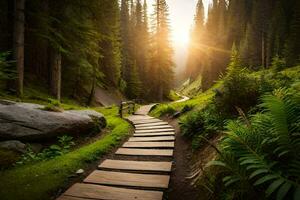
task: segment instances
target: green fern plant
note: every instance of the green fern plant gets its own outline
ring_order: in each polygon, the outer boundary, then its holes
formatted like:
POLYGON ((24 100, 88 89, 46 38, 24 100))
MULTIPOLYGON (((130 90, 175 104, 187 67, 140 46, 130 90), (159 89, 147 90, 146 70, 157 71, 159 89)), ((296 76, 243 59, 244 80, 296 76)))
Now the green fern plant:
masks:
POLYGON ((292 92, 288 90, 281 89, 275 91, 273 95, 267 95, 263 97, 261 107, 264 112, 251 116, 250 124, 244 123, 241 119, 229 122, 227 126, 227 134, 221 145, 221 152, 223 152, 219 160, 210 164, 221 166, 226 169, 229 175, 223 178, 225 186, 230 187, 232 186, 239 187, 241 183, 248 182, 254 187, 265 191, 266 198, 287 199, 300 199, 300 106, 300 97, 299 93, 292 92), (233 166, 238 165, 240 169, 233 168, 233 166), (226 157, 233 158, 230 162, 226 157))

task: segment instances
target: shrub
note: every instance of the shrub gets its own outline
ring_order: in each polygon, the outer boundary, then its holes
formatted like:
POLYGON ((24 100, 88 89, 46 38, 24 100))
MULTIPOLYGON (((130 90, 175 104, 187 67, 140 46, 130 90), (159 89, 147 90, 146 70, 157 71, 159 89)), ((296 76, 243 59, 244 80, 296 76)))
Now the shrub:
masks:
POLYGON ((224 114, 228 113, 233 114, 237 114, 236 107, 240 108, 244 111, 248 111, 251 107, 256 105, 258 101, 260 94, 260 83, 258 78, 250 73, 247 69, 241 68, 235 68, 230 71, 223 79, 223 86, 216 95, 214 100, 217 107, 219 111, 220 111, 224 114))
POLYGON ((164 116, 169 115, 167 116, 173 115, 176 111, 176 110, 173 106, 169 105, 167 105, 163 104, 165 105, 160 105, 158 111, 157 111, 159 115, 160 116, 164 116))
POLYGON ((209 138, 215 134, 220 130, 223 128, 223 117, 217 112, 216 107, 212 104, 207 105, 203 110, 189 113, 189 114, 180 120, 180 126, 182 134, 185 136, 193 138, 193 142, 192 145, 195 149, 199 147, 203 144, 204 140, 203 138, 209 138))
POLYGON ((51 159, 69 152, 72 146, 76 145, 75 144, 73 141, 73 137, 65 135, 64 136, 58 137, 58 144, 54 144, 49 147, 44 149, 42 152, 38 153, 34 152, 30 146, 27 147, 26 151, 27 152, 22 155, 21 160, 17 162, 17 164, 21 165, 26 163, 43 160, 51 159))
POLYGON ((278 55, 276 56, 272 59, 272 64, 271 68, 277 71, 280 71, 286 68, 286 62, 284 58, 280 58, 278 55))
POLYGON ((201 112, 197 111, 198 112, 193 112, 189 114, 185 117, 180 120, 180 126, 181 132, 184 136, 191 137, 202 132, 204 128, 204 120, 203 115, 201 112))
MULTIPOLYGON (((221 145, 221 157, 219 161, 212 162, 213 164, 221 166, 227 171, 227 175, 223 177, 223 182, 227 188, 239 188, 247 183, 260 191, 264 191, 266 197, 276 197, 276 199, 299 199, 300 195, 300 134, 300 98, 299 91, 279 89, 275 91, 273 95, 265 95, 262 99, 261 107, 263 111, 252 116, 249 120, 244 117, 238 120, 229 122, 227 126, 228 133, 221 145)), ((245 194, 245 190, 242 194, 241 195, 245 194)))
POLYGON ((168 96, 168 99, 172 101, 180 100, 181 98, 182 97, 178 95, 175 91, 171 90, 168 96))
POLYGON ((16 77, 16 70, 12 67, 11 66, 13 62, 11 61, 7 61, 7 59, 10 54, 10 52, 3 52, 1 53, 0 54, 0 80, 8 80, 15 79, 16 77))
POLYGON ((43 109, 43 110, 55 112, 63 112, 64 109, 62 108, 60 102, 57 100, 52 99, 48 99, 49 102, 48 105, 46 105, 43 109))
POLYGON ((252 106, 256 105, 259 95, 259 79, 255 76, 251 74, 249 70, 243 67, 237 50, 233 47, 231 59, 230 63, 228 67, 228 71, 226 75, 223 79, 223 87, 218 92, 215 97, 215 103, 220 111, 225 114, 226 113, 237 114, 236 109, 238 107, 244 111, 248 111, 252 106))

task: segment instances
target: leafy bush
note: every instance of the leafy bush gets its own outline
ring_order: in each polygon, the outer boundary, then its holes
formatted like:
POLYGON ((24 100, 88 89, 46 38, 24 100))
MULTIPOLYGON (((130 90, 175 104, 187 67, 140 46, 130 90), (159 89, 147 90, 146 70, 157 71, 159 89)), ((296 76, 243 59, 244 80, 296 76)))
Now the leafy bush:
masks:
POLYGON ((48 105, 46 105, 43 109, 43 110, 55 112, 63 112, 64 109, 62 108, 60 102, 57 100, 52 99, 48 99, 49 102, 48 105))
POLYGON ((164 116, 169 115, 169 116, 174 114, 176 111, 176 110, 172 105, 168 105, 164 104, 162 105, 160 105, 159 108, 158 112, 159 116, 164 116))
MULTIPOLYGON (((227 135, 222 142, 221 147, 221 155, 219 161, 215 161, 211 164, 221 166, 227 171, 227 175, 223 177, 223 182, 227 188, 240 188, 244 185, 250 185, 258 191, 264 191, 266 197, 276 197, 276 199, 300 199, 300 134, 300 95, 299 91, 279 89, 275 91, 273 95, 265 95, 262 99, 261 107, 263 111, 252 116, 249 120, 244 117, 238 120, 229 122, 227 126, 227 135)), ((243 195, 248 190, 244 190, 237 195, 243 195)))
POLYGON ((193 138, 193 142, 192 145, 195 149, 199 147, 203 144, 204 140, 203 138, 209 138, 223 128, 223 117, 217 112, 216 108, 213 104, 209 104, 208 106, 203 109, 204 110, 189 113, 189 114, 181 119, 179 123, 180 123, 181 133, 185 136, 193 138))
POLYGON ((280 58, 278 55, 276 56, 272 59, 272 64, 271 68, 277 71, 280 71, 286 68, 286 62, 284 58, 280 58))
POLYGON ((178 95, 175 91, 171 90, 168 96, 168 99, 172 101, 180 100, 181 98, 182 97, 178 95))
POLYGON ((250 71, 245 68, 241 68, 240 66, 235 66, 229 70, 228 74, 223 78, 223 87, 219 90, 215 97, 215 103, 219 111, 225 114, 229 113, 233 114, 237 114, 236 108, 240 108, 244 111, 248 111, 251 107, 256 105, 258 101, 260 94, 260 82, 258 78, 250 73, 250 71))
POLYGON ((4 52, 0 53, 0 80, 10 80, 16 78, 16 71, 12 66, 11 68, 12 61, 7 61, 10 54, 10 52, 4 52))
POLYGON ((215 103, 217 106, 218 110, 225 114, 237 114, 237 108, 244 110, 242 111, 247 111, 253 106, 257 104, 258 97, 260 96, 259 84, 259 79, 251 73, 248 69, 243 67, 239 54, 235 47, 233 47, 232 52, 230 64, 229 64, 227 73, 225 77, 223 77, 223 87, 218 90, 215 96, 215 103))
POLYGON ((200 134, 204 129, 204 120, 202 112, 196 111, 198 112, 193 112, 189 114, 185 117, 180 120, 180 126, 181 132, 184 136, 191 137, 197 134, 200 134))
POLYGON ((69 152, 71 147, 75 145, 75 144, 73 141, 73 137, 65 135, 64 136, 58 137, 58 144, 54 144, 47 148, 45 148, 42 152, 38 153, 34 152, 30 146, 27 147, 26 153, 22 155, 21 160, 16 163, 19 164, 19 165, 31 162, 36 161, 51 159, 69 152))

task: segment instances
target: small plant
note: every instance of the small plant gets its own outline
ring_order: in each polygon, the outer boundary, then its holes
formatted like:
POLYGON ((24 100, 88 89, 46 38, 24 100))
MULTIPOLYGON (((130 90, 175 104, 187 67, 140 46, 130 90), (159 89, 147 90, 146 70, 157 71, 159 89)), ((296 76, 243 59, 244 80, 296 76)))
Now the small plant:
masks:
POLYGON ((16 70, 12 67, 11 66, 13 62, 11 61, 7 61, 10 54, 10 52, 4 52, 0 53, 0 80, 10 80, 15 79, 17 75, 16 74, 16 70))
POLYGON ((48 99, 49 102, 48 105, 43 108, 43 110, 55 112, 63 112, 63 108, 61 106, 60 102, 57 100, 52 99, 48 99))
MULTIPOLYGON (((300 127, 300 109, 299 105, 300 101, 299 91, 295 91, 279 89, 274 91, 273 95, 265 95, 262 99, 261 107, 263 111, 252 116, 249 120, 243 115, 241 119, 229 122, 227 126, 227 134, 220 147, 221 156, 219 160, 211 163, 220 166, 226 171, 223 177, 223 181, 226 188, 242 188, 241 185, 249 185, 265 193, 265 197, 279 200, 284 199, 300 199, 300 186, 299 182, 300 178, 300 139, 299 135, 300 127)), ((240 193, 241 195, 245 194, 246 190, 240 193)))
POLYGON ((75 142, 73 141, 73 137, 65 135, 57 138, 59 138, 59 140, 58 141, 60 146, 64 152, 68 152, 72 146, 75 146, 75 142))
POLYGON ((26 150, 26 151, 22 156, 20 160, 16 164, 20 165, 36 161, 46 160, 51 159, 56 157, 67 153, 70 151, 71 147, 75 145, 75 144, 73 141, 73 137, 65 135, 64 136, 58 137, 58 144, 54 144, 47 148, 46 148, 41 152, 37 153, 33 151, 31 146, 29 145, 26 150))
POLYGON ((280 58, 278 55, 276 56, 272 59, 272 64, 271 68, 277 71, 280 71, 286 68, 286 62, 284 58, 280 58))
POLYGON ((198 111, 189 114, 185 117, 180 120, 180 127, 181 131, 184 136, 191 137, 197 134, 200 134, 204 129, 204 120, 202 112, 198 111))
POLYGON ((171 90, 168 96, 168 100, 169 99, 172 101, 176 101, 181 99, 181 95, 180 97, 174 90, 171 90))
POLYGON ((168 115, 169 116, 173 115, 176 111, 176 110, 173 106, 169 105, 163 105, 161 106, 160 106, 159 110, 159 114, 160 116, 164 116, 168 115))

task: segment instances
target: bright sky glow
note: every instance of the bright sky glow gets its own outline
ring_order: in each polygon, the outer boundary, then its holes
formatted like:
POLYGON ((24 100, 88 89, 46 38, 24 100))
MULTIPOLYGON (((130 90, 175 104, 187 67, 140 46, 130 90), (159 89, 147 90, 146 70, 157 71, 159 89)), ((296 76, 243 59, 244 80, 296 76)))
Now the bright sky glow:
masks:
MULTIPOLYGON (((181 70, 185 67, 188 51, 188 47, 190 35, 191 28, 194 22, 194 16, 196 12, 196 5, 199 0, 166 0, 169 7, 169 15, 171 30, 171 36, 172 44, 175 50, 174 61, 177 67, 177 72, 181 70)), ((148 0, 149 13, 153 14, 153 6, 152 6, 155 2, 155 0, 148 0)), ((211 0, 203 0, 203 1, 207 15, 207 9, 209 4, 211 0)))

